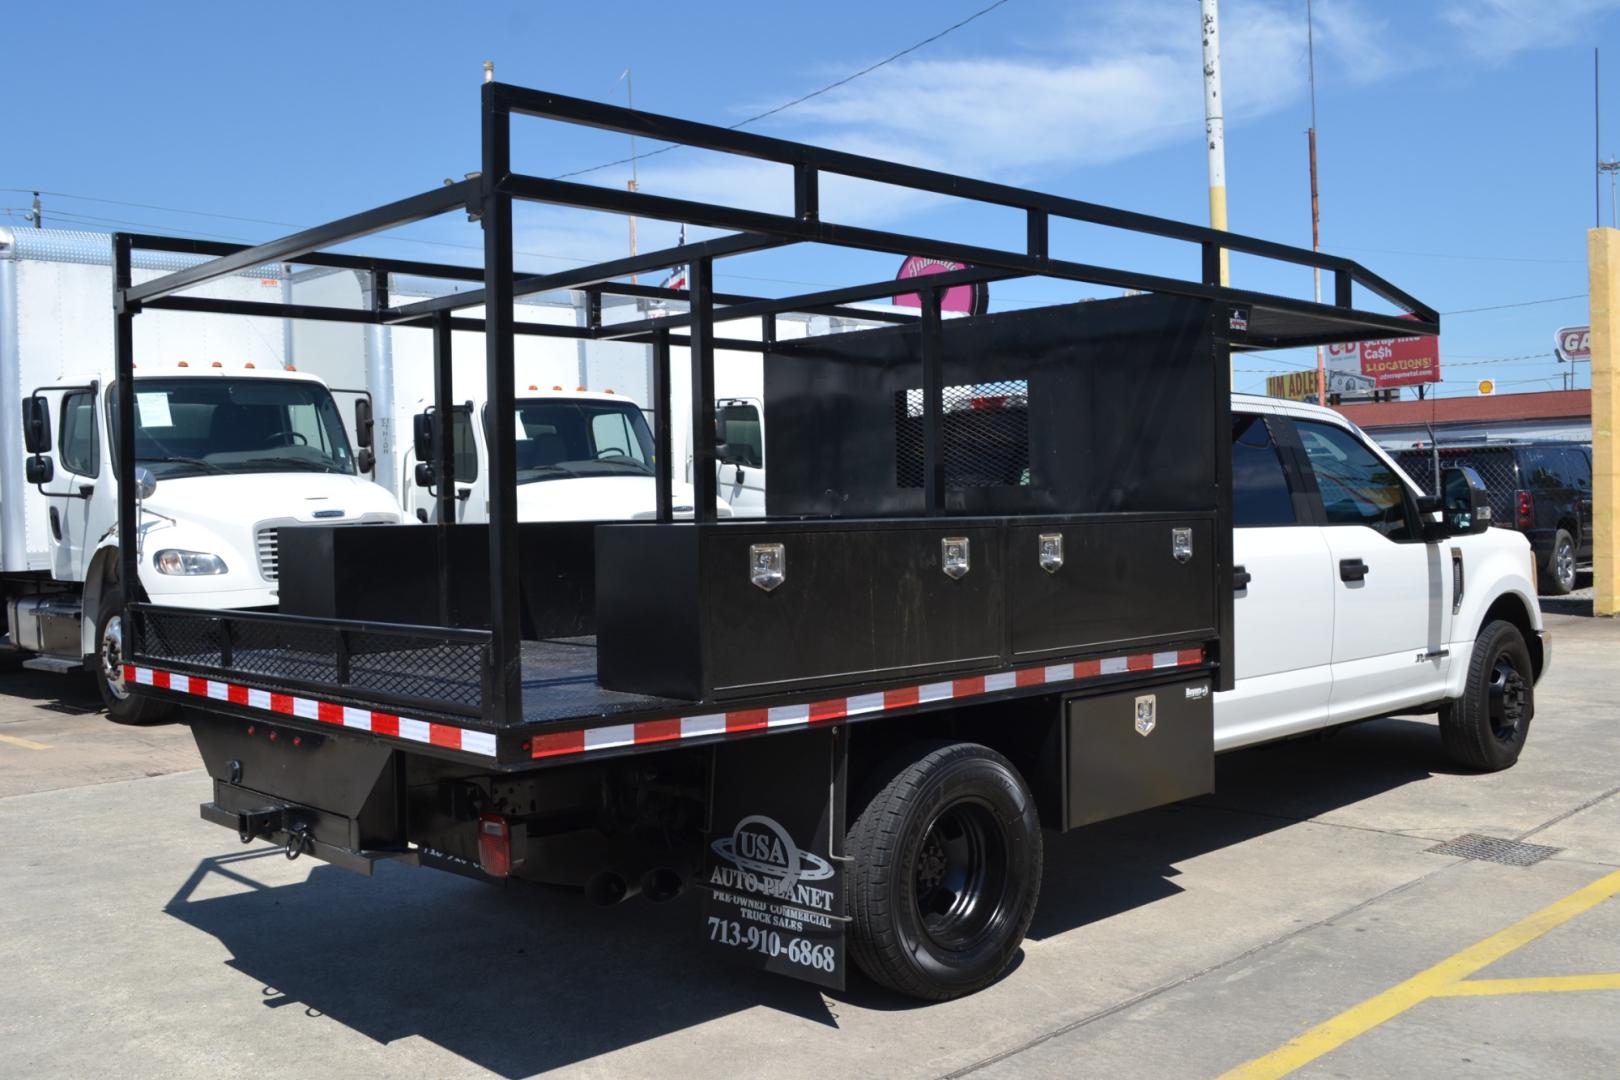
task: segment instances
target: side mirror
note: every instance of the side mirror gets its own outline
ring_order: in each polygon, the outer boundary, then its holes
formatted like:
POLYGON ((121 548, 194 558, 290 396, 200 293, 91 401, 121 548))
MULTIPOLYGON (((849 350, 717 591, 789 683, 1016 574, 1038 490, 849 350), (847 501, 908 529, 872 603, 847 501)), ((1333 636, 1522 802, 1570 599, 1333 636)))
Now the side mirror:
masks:
MULTIPOLYGON (((374 422, 370 398, 362 397, 354 402, 356 436, 357 444, 362 450, 374 446, 374 422)), ((363 471, 369 471, 369 466, 362 466, 363 471)))
POLYGON ((375 456, 371 447, 362 445, 357 452, 357 466, 360 472, 371 473, 375 466, 375 456))
POLYGON ((415 484, 420 487, 432 487, 435 483, 435 479, 433 467, 429 462, 420 461, 415 465, 414 478, 415 484))
POLYGON ((434 448, 434 426, 431 414, 424 411, 413 416, 413 440, 415 453, 419 463, 431 462, 436 456, 434 448))
POLYGON ((1492 514, 1486 486, 1475 469, 1468 466, 1446 467, 1441 473, 1441 510, 1444 529, 1451 535, 1464 535, 1482 533, 1492 524, 1492 514))
POLYGON ((23 414, 24 446, 28 453, 36 455, 48 453, 51 449, 51 425, 49 408, 45 398, 40 395, 33 395, 23 400, 22 406, 23 414))
POLYGON ((51 481, 54 476, 54 465, 51 457, 40 454, 34 454, 25 461, 25 477, 27 482, 34 485, 42 485, 51 481))
POLYGON ((151 470, 143 466, 138 466, 135 471, 135 479, 139 497, 144 500, 151 497, 155 492, 157 481, 151 470))

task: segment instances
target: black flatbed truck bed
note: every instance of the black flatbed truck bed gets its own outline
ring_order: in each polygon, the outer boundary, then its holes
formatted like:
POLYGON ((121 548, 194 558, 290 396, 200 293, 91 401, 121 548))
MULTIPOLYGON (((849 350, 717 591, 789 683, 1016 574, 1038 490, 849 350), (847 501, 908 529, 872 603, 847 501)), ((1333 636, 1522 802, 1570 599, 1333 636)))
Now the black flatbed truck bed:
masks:
MULTIPOLYGON (((435 405, 416 430, 420 482, 437 489, 440 525, 292 530, 281 538, 282 606, 278 613, 205 612, 128 603, 126 673, 143 699, 183 709, 215 784, 204 818, 355 869, 398 858, 501 882, 514 877, 577 886, 599 902, 700 890, 707 941, 734 959, 829 986, 843 986, 849 953, 870 976, 901 992, 936 999, 978 990, 1005 970, 1034 911, 1042 827, 1064 829, 1208 791, 1213 781, 1212 697, 1233 684, 1228 365, 1236 352, 1437 332, 1435 312, 1350 260, 1107 207, 491 82, 482 89, 483 170, 473 178, 256 247, 130 234, 114 236, 118 377, 134 372, 133 320, 144 310, 170 309, 422 328, 434 335, 435 405), (652 358, 657 513, 649 523, 519 524, 515 513, 514 335, 643 343, 652 358), (793 213, 784 215, 515 174, 509 160, 514 115, 582 125, 780 163, 793 175, 793 213), (685 350, 695 433, 713 429, 715 348, 760 351, 766 376, 767 518, 740 522, 716 516, 716 445, 693 441, 694 519, 674 520, 672 358, 685 350), (961 266, 921 281, 918 314, 849 306, 893 294, 887 280, 786 297, 733 297, 713 290, 715 262, 803 242, 948 260, 961 266), (696 243, 548 275, 514 272, 511 216, 517 200, 675 220, 728 233, 696 243), (1013 209, 1025 215, 1024 244, 997 249, 825 221, 818 188, 825 172, 1013 209), (490 526, 456 525, 454 457, 448 436, 452 331, 485 334, 490 526), (184 289, 276 261, 372 274, 367 310, 194 298, 184 289), (1062 259, 1051 249, 1054 216, 1193 244, 1201 275, 1184 280, 1062 259), (330 248, 396 225, 466 209, 486 238, 482 270, 333 253, 330 248), (945 288, 1024 277, 1090 282, 1149 295, 955 319, 939 310, 945 288), (1331 304, 1231 288, 1218 280, 1222 248, 1329 272, 1331 304), (515 322, 514 298, 555 289, 583 289, 593 316, 580 328, 515 322), (789 311, 831 315, 877 328, 778 342, 773 319, 789 311), (417 303, 391 305, 386 286, 395 273, 483 285, 417 303), (129 256, 136 247, 204 256, 196 266, 134 286, 129 256), (605 324, 596 300, 610 294, 657 303, 644 320, 605 324), (690 288, 675 290, 624 279, 686 265, 690 288), (718 323, 757 318, 758 340, 718 338, 718 323), (1400 310, 1394 315, 1355 307, 1357 287, 1400 310)), ((120 541, 128 580, 137 557, 132 400, 119 399, 120 541)))

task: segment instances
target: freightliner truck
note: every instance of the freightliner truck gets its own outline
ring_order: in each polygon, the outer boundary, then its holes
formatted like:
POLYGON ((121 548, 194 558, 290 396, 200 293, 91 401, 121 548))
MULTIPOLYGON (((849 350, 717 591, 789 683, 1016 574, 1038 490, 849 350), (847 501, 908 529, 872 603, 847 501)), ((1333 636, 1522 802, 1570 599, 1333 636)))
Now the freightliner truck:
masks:
MULTIPOLYGON (((397 524, 401 509, 392 494, 371 480, 369 401, 362 392, 333 392, 314 374, 284 369, 284 335, 265 332, 265 321, 171 313, 144 328, 145 361, 134 380, 134 465, 138 472, 137 573, 121 577, 117 546, 116 405, 119 384, 112 369, 110 237, 104 234, 0 229, 0 408, 7 420, 0 458, 0 663, 66 673, 89 670, 114 721, 153 719, 162 703, 130 697, 123 675, 122 613, 125 597, 199 608, 273 608, 277 602, 277 536, 301 524, 397 524)), ((255 267, 210 284, 203 301, 279 295, 282 284, 274 269, 255 267)), ((146 279, 196 261, 172 253, 146 253, 131 274, 146 279)))
MULTIPOLYGON (((193 242, 213 262, 117 292, 116 337, 123 376, 138 359, 129 328, 200 283, 265 260, 390 272, 389 263, 330 249, 405 221, 471 212, 485 236, 482 288, 393 306, 378 300, 363 315, 374 323, 485 332, 488 522, 287 533, 278 613, 198 612, 126 597, 127 679, 137 695, 184 708, 214 788, 200 815, 240 837, 366 873, 382 860, 572 887, 601 902, 695 892, 693 933, 735 962, 841 988, 851 963, 897 993, 938 1000, 978 991, 1007 971, 1039 901, 1043 835, 1211 791, 1217 751, 1400 712, 1433 712, 1452 756, 1478 770, 1510 766, 1523 745, 1547 654, 1523 539, 1492 529, 1478 477, 1449 471, 1437 496, 1423 496, 1349 424, 1325 411, 1229 395, 1234 353, 1439 331, 1436 312, 1351 260, 1137 213, 493 82, 481 92, 482 161, 475 176, 255 248, 193 242), (564 329, 651 346, 656 516, 648 522, 519 522, 513 336, 553 332, 511 318, 515 298, 553 288, 647 296, 633 279, 689 264, 688 288, 654 291, 669 307, 660 317, 564 329), (595 127, 779 164, 791 212, 774 213, 530 176, 511 167, 512 117, 595 127), (772 325, 785 313, 835 314, 892 292, 888 279, 781 297, 716 299, 714 264, 803 243, 962 263, 922 284, 923 306, 868 330, 781 340, 772 325), (716 231, 701 242, 555 273, 514 273, 511 216, 518 201, 675 220, 716 231), (1016 243, 994 246, 850 225, 822 208, 822 179, 831 174, 986 204, 1025 223, 1016 243), (765 516, 723 519, 717 514, 714 351, 756 348, 764 370, 765 516), (944 320, 941 289, 1021 277, 1117 286, 1145 295, 944 320), (1065 220, 1182 242, 1201 272, 1185 279, 1092 264, 1052 243, 1065 220), (1220 250, 1323 270, 1335 287, 1322 303, 1220 285, 1220 250), (670 448, 677 383, 689 404, 695 514, 675 520, 670 448), (761 328, 749 342, 720 336, 715 326, 748 318, 761 328)), ((121 528, 133 551, 134 486, 124 483, 121 528)), ((302 306, 297 318, 354 320, 355 311, 302 306)), ((123 237, 126 248, 175 243, 155 237, 123 237)))

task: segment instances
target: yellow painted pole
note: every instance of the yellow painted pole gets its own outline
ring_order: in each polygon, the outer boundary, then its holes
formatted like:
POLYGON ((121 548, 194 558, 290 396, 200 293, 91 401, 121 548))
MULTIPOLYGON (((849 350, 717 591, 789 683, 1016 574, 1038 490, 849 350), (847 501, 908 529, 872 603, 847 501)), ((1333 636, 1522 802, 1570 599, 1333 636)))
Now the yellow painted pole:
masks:
MULTIPOLYGON (((1210 223, 1212 228, 1223 231, 1228 230, 1224 144, 1224 109, 1221 78, 1218 9, 1218 0, 1201 0, 1202 44, 1209 183, 1210 223)), ((1220 251, 1220 285, 1229 285, 1229 255, 1223 247, 1220 251)))
POLYGON ((1620 495, 1620 442, 1616 438, 1616 428, 1620 421, 1620 229, 1595 227, 1588 232, 1593 448, 1592 446, 1594 511, 1593 519, 1594 615, 1620 616, 1620 495))

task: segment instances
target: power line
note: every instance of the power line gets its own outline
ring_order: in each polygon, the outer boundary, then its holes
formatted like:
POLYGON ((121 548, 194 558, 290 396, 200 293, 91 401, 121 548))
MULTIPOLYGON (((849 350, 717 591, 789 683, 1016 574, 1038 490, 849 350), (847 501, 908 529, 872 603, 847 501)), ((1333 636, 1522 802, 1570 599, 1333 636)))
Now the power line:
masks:
POLYGON ((1473 254, 1415 251, 1344 245, 1335 250, 1355 251, 1402 256, 1485 262, 1508 262, 1550 264, 1585 264, 1585 260, 1522 256, 1493 256, 1473 254))
POLYGON ((1588 294, 1582 293, 1567 296, 1493 305, 1450 311, 1440 312, 1441 315, 1450 316, 1472 313, 1539 305, 1587 298, 1588 294))
MULTIPOLYGON (((930 36, 849 75, 811 91, 792 100, 726 126, 728 130, 736 130, 789 109, 840 87, 896 61, 933 43, 1004 5, 1008 0, 996 1, 930 36)), ((565 179, 585 175, 684 148, 684 144, 671 144, 652 151, 557 175, 551 179, 565 179)))

